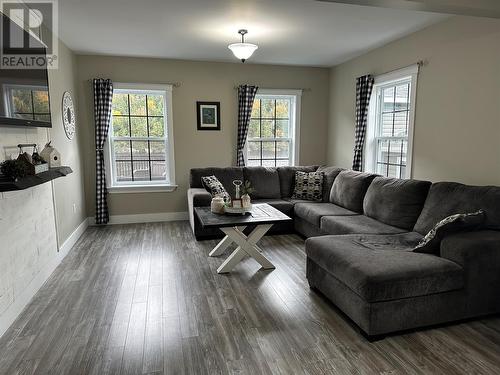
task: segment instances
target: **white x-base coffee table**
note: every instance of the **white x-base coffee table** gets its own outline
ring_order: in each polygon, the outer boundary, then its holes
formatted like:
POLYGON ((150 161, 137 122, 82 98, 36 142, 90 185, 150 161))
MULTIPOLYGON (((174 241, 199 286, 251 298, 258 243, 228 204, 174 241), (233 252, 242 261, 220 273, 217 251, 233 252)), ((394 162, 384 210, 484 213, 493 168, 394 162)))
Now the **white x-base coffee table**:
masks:
POLYGON ((244 215, 235 216, 214 214, 210 212, 210 208, 204 207, 195 208, 195 212, 201 224, 205 228, 219 228, 226 235, 215 247, 208 255, 214 257, 223 254, 230 245, 234 243, 238 246, 218 269, 217 273, 229 273, 247 255, 253 258, 261 265, 263 269, 272 269, 276 267, 262 254, 262 250, 257 245, 258 241, 262 238, 275 223, 292 220, 289 217, 273 207, 267 204, 253 204, 252 211, 249 215, 244 215), (256 226, 249 235, 242 233, 248 225, 256 226))

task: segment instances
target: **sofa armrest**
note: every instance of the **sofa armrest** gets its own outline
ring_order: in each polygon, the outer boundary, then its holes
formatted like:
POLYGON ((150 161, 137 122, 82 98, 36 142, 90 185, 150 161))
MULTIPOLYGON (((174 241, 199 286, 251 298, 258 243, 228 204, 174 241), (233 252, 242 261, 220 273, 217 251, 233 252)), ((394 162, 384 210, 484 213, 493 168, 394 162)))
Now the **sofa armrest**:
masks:
POLYGON ((199 207, 210 206, 211 201, 212 197, 210 193, 208 192, 203 188, 190 188, 187 193, 188 197, 188 203, 192 204, 192 207, 199 207))
POLYGON ((500 300, 497 293, 500 289, 500 231, 495 231, 485 230, 483 231, 468 232, 451 235, 443 239, 440 246, 441 256, 462 266, 464 270, 464 274, 465 288, 470 297, 469 302, 474 306, 478 306, 483 305, 487 311, 496 311, 500 306, 500 300))
POLYGON ((187 190, 188 210, 189 220, 193 233, 195 233, 195 228, 194 207, 198 207, 209 206, 212 198, 210 193, 208 193, 205 189, 201 188, 190 188, 187 190))
POLYGON ((465 268, 467 268, 470 262, 477 262, 479 259, 486 264, 490 264, 497 267, 500 272, 500 231, 483 230, 485 231, 463 232, 446 237, 441 241, 440 250, 441 257, 451 260, 465 268))

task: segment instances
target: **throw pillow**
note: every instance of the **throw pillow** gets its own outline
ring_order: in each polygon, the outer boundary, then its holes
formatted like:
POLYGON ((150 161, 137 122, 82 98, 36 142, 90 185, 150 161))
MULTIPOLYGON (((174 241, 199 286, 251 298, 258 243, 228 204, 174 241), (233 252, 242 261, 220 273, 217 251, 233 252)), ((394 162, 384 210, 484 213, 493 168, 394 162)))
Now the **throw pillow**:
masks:
POLYGON ((485 219, 485 215, 483 209, 476 212, 461 214, 457 214, 449 216, 437 223, 434 228, 430 230, 427 234, 413 250, 415 252, 419 253, 438 254, 441 240, 448 235, 459 232, 478 229, 485 219))
POLYGON ((220 181, 213 175, 209 176, 205 176, 200 179, 202 179, 202 183, 205 188, 212 196, 213 197, 221 197, 225 199, 225 200, 229 198, 230 196, 220 181))
POLYGON ((294 199, 300 199, 320 202, 323 198, 323 184, 324 172, 305 172, 297 171, 295 174, 295 184, 294 191, 291 198, 294 199))

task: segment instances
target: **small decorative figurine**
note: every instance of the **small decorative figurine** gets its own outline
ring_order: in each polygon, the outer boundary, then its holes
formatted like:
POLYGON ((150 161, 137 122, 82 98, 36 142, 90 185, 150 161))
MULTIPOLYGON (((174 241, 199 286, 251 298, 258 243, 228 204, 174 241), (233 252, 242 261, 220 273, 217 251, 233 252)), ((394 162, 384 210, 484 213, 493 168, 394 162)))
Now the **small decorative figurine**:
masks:
POLYGON ((49 141, 45 146, 40 155, 49 165, 50 168, 59 167, 61 166, 61 156, 58 150, 52 146, 51 145, 51 141, 49 141))
POLYGON ((255 190, 251 185, 250 181, 246 180, 241 187, 241 192, 243 195, 241 196, 242 204, 243 208, 250 208, 251 206, 251 199, 250 194, 252 194, 255 190))

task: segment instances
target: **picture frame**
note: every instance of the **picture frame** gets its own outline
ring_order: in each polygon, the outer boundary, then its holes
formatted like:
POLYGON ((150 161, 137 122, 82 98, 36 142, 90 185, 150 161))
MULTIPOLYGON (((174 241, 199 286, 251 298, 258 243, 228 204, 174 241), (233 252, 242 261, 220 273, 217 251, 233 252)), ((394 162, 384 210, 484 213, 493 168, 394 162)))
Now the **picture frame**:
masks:
POLYGON ((242 201, 241 199, 232 199, 232 207, 236 209, 240 209, 243 208, 242 201))
POLYGON ((220 102, 216 102, 196 101, 197 117, 197 130, 221 130, 220 119, 220 102))

